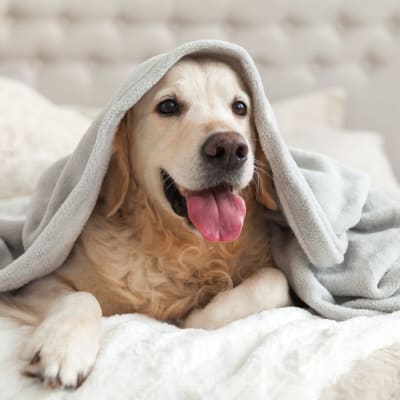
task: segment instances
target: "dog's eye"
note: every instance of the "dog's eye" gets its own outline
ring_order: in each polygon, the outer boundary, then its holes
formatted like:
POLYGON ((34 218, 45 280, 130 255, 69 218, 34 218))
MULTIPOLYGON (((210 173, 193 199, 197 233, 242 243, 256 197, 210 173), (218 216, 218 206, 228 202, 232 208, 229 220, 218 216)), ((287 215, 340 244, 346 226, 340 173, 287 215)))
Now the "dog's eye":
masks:
POLYGON ((247 105, 242 101, 235 101, 232 105, 232 109, 234 113, 241 116, 245 116, 247 113, 247 105))
POLYGON ((173 114, 177 114, 179 111, 179 106, 177 102, 172 99, 168 99, 163 101, 158 104, 157 109, 158 113, 164 115, 173 114))

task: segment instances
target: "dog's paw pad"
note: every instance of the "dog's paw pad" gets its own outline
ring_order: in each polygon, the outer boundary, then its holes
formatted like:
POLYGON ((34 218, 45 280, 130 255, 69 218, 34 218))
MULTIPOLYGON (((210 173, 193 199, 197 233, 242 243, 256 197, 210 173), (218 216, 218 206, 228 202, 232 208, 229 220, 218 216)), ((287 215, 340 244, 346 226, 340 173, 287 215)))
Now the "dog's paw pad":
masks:
POLYGON ((34 365, 40 362, 40 351, 37 351, 31 360, 29 364, 32 365, 34 365))
POLYGON ((22 371, 23 375, 41 380, 48 388, 76 389, 83 383, 89 374, 94 364, 99 346, 97 337, 93 335, 93 331, 84 326, 78 326, 75 324, 69 324, 64 321, 64 324, 56 325, 44 324, 38 327, 30 340, 27 344, 21 356, 27 362, 22 371))

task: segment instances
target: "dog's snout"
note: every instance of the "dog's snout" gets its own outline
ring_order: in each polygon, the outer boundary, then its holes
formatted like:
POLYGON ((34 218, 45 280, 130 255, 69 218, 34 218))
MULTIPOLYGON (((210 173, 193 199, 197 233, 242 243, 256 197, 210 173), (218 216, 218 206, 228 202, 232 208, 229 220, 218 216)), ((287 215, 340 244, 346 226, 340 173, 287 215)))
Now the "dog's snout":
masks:
POLYGON ((233 132, 223 132, 221 133, 214 133, 206 140, 202 147, 202 155, 205 160, 213 165, 230 169, 241 167, 247 159, 249 149, 245 139, 239 133, 233 132))

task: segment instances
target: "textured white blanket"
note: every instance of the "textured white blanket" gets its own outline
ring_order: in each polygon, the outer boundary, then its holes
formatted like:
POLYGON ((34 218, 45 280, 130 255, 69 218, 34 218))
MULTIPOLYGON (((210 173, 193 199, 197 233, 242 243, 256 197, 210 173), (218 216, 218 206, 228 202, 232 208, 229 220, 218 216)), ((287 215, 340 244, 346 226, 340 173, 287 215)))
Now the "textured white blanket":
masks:
POLYGON ((26 328, 15 328, 15 324, 4 319, 0 319, 0 371, 0 396, 2 400, 52 400, 161 399, 165 400, 196 399, 246 399, 250 400, 265 399, 303 399, 308 400, 319 399, 321 391, 336 381, 339 376, 349 370, 355 360, 363 359, 376 350, 387 346, 400 339, 400 312, 377 317, 359 317, 340 323, 313 316, 303 309, 287 308, 264 312, 236 322, 216 331, 184 330, 137 315, 114 316, 103 320, 103 335, 101 349, 94 370, 82 387, 74 392, 46 390, 40 383, 20 376, 18 371, 22 365, 17 359, 18 349, 30 331, 26 328))

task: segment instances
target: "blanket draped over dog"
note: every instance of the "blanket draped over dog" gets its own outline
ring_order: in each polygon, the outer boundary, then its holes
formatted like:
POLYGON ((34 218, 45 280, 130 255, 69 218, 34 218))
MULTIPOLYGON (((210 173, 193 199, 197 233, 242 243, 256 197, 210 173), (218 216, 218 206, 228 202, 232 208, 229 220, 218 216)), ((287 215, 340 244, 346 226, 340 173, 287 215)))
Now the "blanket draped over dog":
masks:
POLYGON ((265 96, 261 79, 252 59, 243 48, 221 41, 205 40, 186 43, 167 53, 151 58, 137 67, 115 98, 96 119, 71 155, 55 163, 42 176, 35 192, 25 221, 0 220, 0 291, 15 289, 34 279, 52 272, 63 263, 93 210, 110 160, 113 138, 121 118, 147 91, 155 85, 174 64, 186 55, 199 53, 217 57, 234 66, 241 74, 251 90, 256 127, 262 148, 271 166, 275 186, 279 199, 281 212, 270 212, 272 231, 272 250, 276 264, 286 275, 293 289, 302 300, 323 317, 340 320, 361 315, 369 315, 400 310, 400 196, 369 192, 368 179, 365 175, 349 169, 322 155, 296 149, 289 150, 279 133, 271 107, 265 96))

